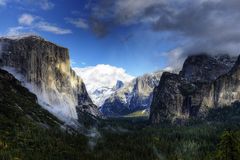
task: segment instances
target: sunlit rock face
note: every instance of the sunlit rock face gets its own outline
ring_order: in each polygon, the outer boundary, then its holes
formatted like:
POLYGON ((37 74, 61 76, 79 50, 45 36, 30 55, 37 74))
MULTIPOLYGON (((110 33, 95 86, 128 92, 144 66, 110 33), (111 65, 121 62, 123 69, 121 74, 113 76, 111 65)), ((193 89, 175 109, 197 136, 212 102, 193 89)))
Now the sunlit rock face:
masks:
MULTIPOLYGON (((150 116, 150 121, 153 123, 160 123, 161 121, 166 119, 174 121, 178 119, 185 119, 191 117, 204 115, 207 111, 207 108, 211 107, 215 103, 216 94, 224 95, 221 93, 210 88, 214 88, 213 83, 219 79, 223 75, 229 72, 233 66, 236 60, 236 57, 231 57, 224 55, 213 57, 203 54, 199 55, 191 56, 187 58, 184 64, 182 69, 179 74, 173 74, 165 72, 162 77, 160 81, 159 86, 155 88, 153 95, 153 100, 151 105, 150 116)), ((225 90, 226 88, 222 89, 225 90)))
POLYGON ((74 71, 70 67, 70 63, 68 49, 58 46, 39 37, 35 36, 25 36, 27 37, 15 38, 1 38, 0 42, 2 45, 2 50, 1 59, 0 63, 2 67, 12 73, 24 82, 27 87, 34 93, 38 96, 38 100, 41 105, 60 118, 66 121, 70 119, 78 119, 78 110, 83 110, 91 113, 97 115, 98 113, 96 106, 92 102, 88 95, 83 82, 81 78, 76 75, 74 71))

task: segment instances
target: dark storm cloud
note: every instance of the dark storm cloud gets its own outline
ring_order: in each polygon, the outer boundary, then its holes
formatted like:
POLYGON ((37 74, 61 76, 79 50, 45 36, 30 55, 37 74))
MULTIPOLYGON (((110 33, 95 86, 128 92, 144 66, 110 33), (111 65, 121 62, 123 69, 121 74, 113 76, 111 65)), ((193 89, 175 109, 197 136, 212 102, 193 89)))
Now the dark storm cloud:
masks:
POLYGON ((101 38, 102 37, 106 36, 108 33, 109 24, 107 22, 101 21, 98 19, 94 18, 90 18, 89 20, 90 28, 95 34, 96 36, 101 38))
POLYGON ((230 50, 235 52, 238 51, 238 46, 240 42, 240 24, 238 21, 240 17, 240 2, 236 0, 232 0, 228 1, 205 1, 198 3, 190 3, 191 5, 179 10, 176 8, 172 8, 173 11, 166 14, 163 12, 159 12, 160 15, 157 21, 152 24, 153 31, 170 31, 183 36, 190 40, 186 48, 188 52, 209 51, 215 51, 222 52, 230 50))
POLYGON ((137 0, 104 0, 100 3, 96 3, 92 10, 92 13, 97 21, 97 25, 94 26, 96 33, 105 33, 100 35, 106 35, 106 30, 110 31, 112 27, 123 26, 130 26, 134 24, 143 25, 147 25, 155 32, 170 32, 172 36, 173 40, 179 38, 184 40, 185 44, 181 46, 184 53, 203 52, 210 52, 214 53, 227 52, 235 54, 239 52, 240 44, 240 0, 200 0, 196 1, 190 0, 137 0), (108 21, 108 24, 103 22, 108 21))

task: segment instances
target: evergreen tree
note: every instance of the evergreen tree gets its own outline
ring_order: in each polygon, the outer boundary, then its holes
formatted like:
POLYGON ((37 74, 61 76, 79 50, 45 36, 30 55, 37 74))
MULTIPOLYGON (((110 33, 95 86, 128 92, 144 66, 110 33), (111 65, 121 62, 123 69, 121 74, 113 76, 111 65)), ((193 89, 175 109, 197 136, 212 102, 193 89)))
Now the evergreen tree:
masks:
POLYGON ((238 137, 236 136, 234 132, 230 131, 226 131, 222 134, 220 144, 219 142, 216 158, 218 160, 240 160, 240 141, 238 137))

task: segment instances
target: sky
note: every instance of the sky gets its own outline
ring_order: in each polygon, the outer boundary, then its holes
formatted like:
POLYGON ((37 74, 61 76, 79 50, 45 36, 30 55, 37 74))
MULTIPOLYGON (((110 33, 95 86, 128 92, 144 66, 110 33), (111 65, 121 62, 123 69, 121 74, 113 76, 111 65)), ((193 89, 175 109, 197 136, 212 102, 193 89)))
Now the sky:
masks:
POLYGON ((11 36, 29 33, 37 34, 48 40, 70 49, 71 65, 76 68, 86 68, 100 64, 112 66, 123 69, 128 74, 135 76, 141 75, 168 67, 178 67, 182 65, 183 61, 188 55, 203 52, 214 54, 227 53, 235 55, 239 53, 240 39, 240 0, 180 0, 79 0, 0 0, 0 12, 1 16, 0 25, 0 36, 11 36))

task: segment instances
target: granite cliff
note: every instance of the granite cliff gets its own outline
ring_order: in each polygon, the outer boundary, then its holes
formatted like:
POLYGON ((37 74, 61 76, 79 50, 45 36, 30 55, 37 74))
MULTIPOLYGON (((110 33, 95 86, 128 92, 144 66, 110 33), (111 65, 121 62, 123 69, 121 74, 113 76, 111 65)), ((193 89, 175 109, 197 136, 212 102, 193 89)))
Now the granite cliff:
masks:
POLYGON ((229 106, 236 102, 238 102, 240 99, 240 56, 239 56, 235 64, 231 70, 228 73, 223 75, 218 78, 212 83, 210 87, 210 91, 204 96, 202 106, 204 108, 212 108, 220 106, 229 106))
POLYGON ((153 123, 159 123, 164 120, 176 121, 179 119, 185 119, 198 116, 200 117, 206 115, 209 108, 214 107, 218 107, 226 104, 220 103, 217 104, 217 102, 225 101, 222 97, 223 95, 227 100, 229 105, 232 101, 237 99, 237 94, 234 98, 230 98, 226 96, 230 94, 232 96, 236 94, 231 90, 234 86, 237 90, 238 83, 236 78, 232 81, 231 76, 232 74, 236 76, 237 72, 232 70, 238 67, 233 67, 237 57, 232 57, 225 55, 217 56, 213 57, 206 54, 201 54, 199 55, 189 56, 184 63, 183 67, 179 74, 174 74, 166 72, 162 75, 159 85, 154 89, 153 98, 150 111, 150 121, 153 123), (230 88, 225 88, 226 84, 228 87, 230 82, 232 84, 230 88), (217 97, 221 95, 221 98, 217 97), (219 98, 221 100, 215 100, 219 98))
POLYGON ((23 36, 25 37, 11 38, 0 38, 1 49, 0 64, 1 68, 11 73, 27 87, 32 92, 37 95, 39 104, 62 120, 67 121, 73 119, 78 119, 78 113, 84 111, 85 111, 94 115, 99 115, 97 108, 92 102, 88 95, 84 84, 81 78, 77 76, 70 66, 69 50, 47 41, 40 37, 36 36, 23 36))

